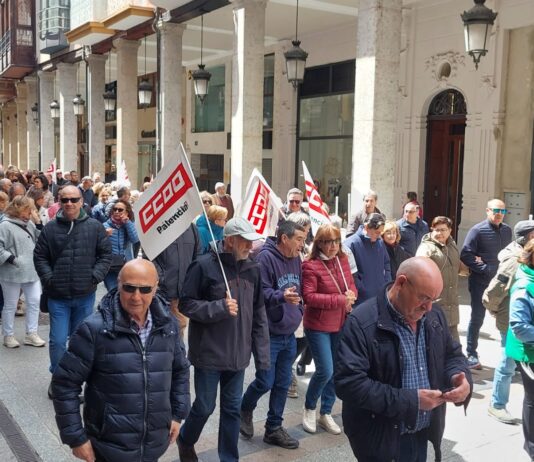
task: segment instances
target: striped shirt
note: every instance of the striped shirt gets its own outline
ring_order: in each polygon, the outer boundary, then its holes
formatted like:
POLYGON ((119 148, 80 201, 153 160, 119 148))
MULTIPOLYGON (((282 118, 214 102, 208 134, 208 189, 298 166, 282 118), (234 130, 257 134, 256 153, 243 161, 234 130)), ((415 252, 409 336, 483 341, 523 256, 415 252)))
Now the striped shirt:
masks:
MULTIPOLYGON (((419 390, 422 389, 430 389, 426 353, 426 342, 424 332, 424 328, 425 316, 418 322, 416 332, 413 331, 404 318, 389 302, 388 306, 394 322, 394 329, 400 340, 400 348, 402 356, 402 388, 419 390)), ((419 409, 416 421, 415 427, 411 428, 407 428, 403 422, 401 425, 401 434, 410 433, 415 433, 429 426, 431 418, 431 411, 423 411, 419 409)))

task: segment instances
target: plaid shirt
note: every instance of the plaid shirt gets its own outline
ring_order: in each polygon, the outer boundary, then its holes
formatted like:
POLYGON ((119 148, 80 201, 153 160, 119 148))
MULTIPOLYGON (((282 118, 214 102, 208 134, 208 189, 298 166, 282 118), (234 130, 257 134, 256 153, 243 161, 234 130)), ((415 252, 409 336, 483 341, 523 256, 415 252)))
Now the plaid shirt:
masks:
MULTIPOLYGON (((400 349, 402 353, 403 362, 402 367, 402 389, 430 389, 430 385, 428 377, 428 373, 426 353, 426 342, 424 332, 425 316, 417 324, 417 331, 413 332, 411 328, 406 322, 403 316, 388 302, 388 307, 392 315, 395 332, 398 336, 400 340, 400 349)), ((414 428, 407 429, 404 423, 401 424, 401 434, 417 432, 429 426, 432 412, 419 410, 414 428)))
POLYGON ((147 316, 146 323, 142 326, 140 326, 132 320, 131 323, 132 329, 138 334, 144 349, 146 342, 152 328, 152 317, 149 309, 147 316))

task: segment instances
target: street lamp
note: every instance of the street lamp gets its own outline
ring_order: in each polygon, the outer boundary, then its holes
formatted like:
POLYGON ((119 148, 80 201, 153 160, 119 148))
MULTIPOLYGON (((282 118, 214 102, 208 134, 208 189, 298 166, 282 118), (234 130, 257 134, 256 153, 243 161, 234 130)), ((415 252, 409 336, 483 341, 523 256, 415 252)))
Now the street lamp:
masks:
POLYGON ((147 37, 145 33, 144 42, 144 46, 145 50, 144 57, 144 75, 138 87, 138 92, 139 104, 142 108, 146 108, 150 105, 152 97, 152 92, 153 88, 146 76, 146 66, 147 52, 146 43, 147 37))
POLYGON ((498 13, 494 12, 484 5, 485 0, 474 0, 475 5, 469 10, 460 15, 464 24, 465 45, 467 53, 472 56, 475 64, 475 68, 478 69, 478 65, 481 57, 486 55, 487 51, 487 44, 489 37, 489 33, 496 17, 498 13))
POLYGON ((75 98, 72 100, 73 104, 74 114, 77 116, 82 116, 84 113, 85 102, 81 96, 80 94, 77 94, 75 98))
POLYGON ((39 107, 37 102, 36 102, 31 106, 32 120, 36 123, 38 123, 39 117, 39 107))
POLYGON ((108 84, 110 89, 105 91, 103 95, 104 100, 105 110, 109 112, 115 111, 116 101, 116 95, 112 88, 111 75, 111 48, 108 53, 108 73, 109 77, 108 79, 109 83, 108 84))
POLYGON ((205 66, 202 61, 203 55, 203 14, 201 17, 201 30, 200 63, 197 70, 194 70, 191 74, 194 84, 194 88, 195 94, 199 99, 203 103, 208 93, 209 83, 211 77, 211 73, 209 71, 205 70, 205 66))
POLYGON ((50 103, 51 118, 54 119, 58 119, 60 116, 60 106, 57 100, 53 100, 51 104, 50 103))
POLYGON ((286 68, 288 81, 292 84, 295 90, 299 84, 303 82, 304 77, 306 60, 309 54, 300 48, 300 42, 298 39, 298 0, 296 1, 296 27, 295 38, 292 42, 293 47, 284 54, 286 62, 286 68))

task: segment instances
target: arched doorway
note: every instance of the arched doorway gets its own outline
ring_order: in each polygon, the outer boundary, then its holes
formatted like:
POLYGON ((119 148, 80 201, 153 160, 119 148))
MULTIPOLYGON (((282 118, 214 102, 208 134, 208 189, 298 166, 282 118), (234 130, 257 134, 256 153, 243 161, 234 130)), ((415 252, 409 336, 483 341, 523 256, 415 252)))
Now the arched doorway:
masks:
POLYGON ((453 237, 456 238, 458 227, 461 221, 464 148, 466 117, 466 105, 464 97, 458 90, 448 89, 435 96, 430 105, 427 122, 427 145, 425 175, 424 214, 425 220, 430 223, 433 218, 439 215, 447 216, 453 220, 453 237))

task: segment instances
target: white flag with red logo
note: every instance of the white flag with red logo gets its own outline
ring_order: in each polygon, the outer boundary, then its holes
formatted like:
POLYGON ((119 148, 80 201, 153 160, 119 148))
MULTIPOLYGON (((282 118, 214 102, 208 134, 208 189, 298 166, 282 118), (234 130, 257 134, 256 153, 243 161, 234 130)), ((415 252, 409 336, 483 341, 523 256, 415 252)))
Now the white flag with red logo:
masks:
POLYGON ((121 186, 125 186, 129 188, 131 185, 126 167, 125 161, 124 158, 119 166, 117 173, 117 183, 121 186))
POLYGON ((176 154, 172 154, 167 158, 164 166, 157 175, 153 182, 134 205, 135 225, 144 252, 151 261, 156 257, 181 235, 189 227, 196 217, 204 211, 194 176, 182 144, 176 154))
POLYGON ((282 201, 278 197, 273 191, 259 171, 255 168, 252 173, 247 186, 244 199, 240 206, 236 215, 245 218, 253 225, 257 232, 265 237, 275 235, 276 229, 279 219, 279 212, 283 205, 282 201))
POLYGON ((52 175, 52 179, 55 184, 57 181, 56 173, 57 169, 56 161, 55 158, 46 171, 46 173, 48 173, 52 175))
POLYGON ((312 234, 315 235, 320 226, 331 222, 330 218, 326 211, 323 208, 323 202, 304 161, 302 161, 303 172, 304 174, 306 194, 308 202, 312 229, 312 234))

